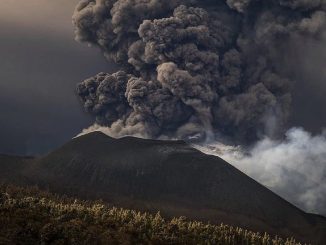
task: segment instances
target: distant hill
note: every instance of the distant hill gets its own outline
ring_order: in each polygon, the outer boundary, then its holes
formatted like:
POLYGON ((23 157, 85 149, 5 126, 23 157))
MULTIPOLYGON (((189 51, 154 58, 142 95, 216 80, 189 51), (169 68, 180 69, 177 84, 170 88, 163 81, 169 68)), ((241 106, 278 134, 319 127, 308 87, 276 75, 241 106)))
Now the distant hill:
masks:
POLYGON ((320 242, 326 241, 326 221, 324 217, 308 214, 295 207, 218 157, 206 155, 197 150, 192 148, 183 141, 167 141, 147 140, 129 137, 118 139, 111 138, 99 132, 95 132, 72 140, 57 150, 43 157, 34 159, 15 158, 5 160, 1 157, 0 168, 7 169, 7 174, 0 174, 3 180, 14 183, 35 184, 43 188, 62 193, 89 199, 101 199, 122 207, 155 212, 160 210, 163 216, 171 217, 183 215, 193 219, 235 225, 259 231, 266 231, 272 234, 280 234, 286 237, 295 236, 298 240, 320 242), (9 165, 15 166, 15 171, 8 170, 9 165))

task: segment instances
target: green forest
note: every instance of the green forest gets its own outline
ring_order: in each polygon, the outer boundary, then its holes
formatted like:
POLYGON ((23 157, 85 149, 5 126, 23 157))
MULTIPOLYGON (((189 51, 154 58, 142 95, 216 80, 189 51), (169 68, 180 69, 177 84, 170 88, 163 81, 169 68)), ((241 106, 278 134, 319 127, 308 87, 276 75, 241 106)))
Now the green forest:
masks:
POLYGON ((200 222, 188 221, 184 216, 168 220, 163 218, 159 213, 155 214, 143 213, 135 211, 113 207, 101 201, 83 201, 42 191, 35 187, 25 188, 9 185, 0 185, 0 244, 127 244, 218 244, 232 245, 240 244, 249 245, 290 245, 301 244, 292 239, 284 240, 278 237, 272 237, 267 234, 261 234, 243 229, 222 224, 216 225, 200 222))

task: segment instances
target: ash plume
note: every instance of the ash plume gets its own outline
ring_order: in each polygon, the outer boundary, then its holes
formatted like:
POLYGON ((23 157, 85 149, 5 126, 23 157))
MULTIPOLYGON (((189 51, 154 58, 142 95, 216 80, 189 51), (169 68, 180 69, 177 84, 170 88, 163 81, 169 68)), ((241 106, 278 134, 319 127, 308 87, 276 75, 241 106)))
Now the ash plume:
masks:
POLYGON ((313 40, 317 42, 325 42, 326 6, 323 0, 190 0, 167 1, 163 0, 81 0, 73 15, 76 39, 100 48, 108 59, 120 65, 121 70, 113 74, 101 73, 80 83, 77 88, 77 92, 86 110, 94 116, 98 126, 108 127, 112 136, 136 135, 148 138, 162 138, 169 137, 186 139, 195 135, 202 138, 220 135, 236 143, 244 143, 253 142, 266 135, 272 138, 282 135, 286 129, 291 107, 291 93, 296 81, 293 70, 297 69, 296 64, 285 63, 283 57, 287 55, 287 51, 293 40, 313 40))

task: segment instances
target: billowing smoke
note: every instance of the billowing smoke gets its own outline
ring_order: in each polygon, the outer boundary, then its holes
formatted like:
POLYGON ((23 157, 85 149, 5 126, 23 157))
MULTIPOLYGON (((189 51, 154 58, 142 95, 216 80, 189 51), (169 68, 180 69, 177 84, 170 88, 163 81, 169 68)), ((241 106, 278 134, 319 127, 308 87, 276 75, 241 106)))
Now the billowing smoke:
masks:
POLYGON ((246 150, 240 147, 234 147, 216 143, 197 145, 193 145, 198 149, 206 153, 219 156, 261 183, 299 207, 306 211, 326 215, 326 132, 316 136, 314 136, 300 128, 292 128, 286 134, 286 138, 282 141, 273 140, 267 137, 256 143, 253 148, 246 150))
POLYGON ((282 134, 286 128, 291 106, 291 91, 296 82, 292 71, 297 67, 282 60, 293 40, 314 40, 319 43, 325 40, 326 8, 324 0, 177 0, 173 1, 161 0, 82 0, 76 8, 73 18, 77 40, 99 47, 107 58, 119 64, 122 69, 115 74, 101 73, 84 81, 78 85, 77 91, 87 112, 95 116, 97 125, 108 127, 112 136, 134 135, 151 138, 162 138, 169 137, 186 139, 194 136, 202 138, 222 137, 236 143, 245 143, 252 142, 265 136, 276 137, 282 134))

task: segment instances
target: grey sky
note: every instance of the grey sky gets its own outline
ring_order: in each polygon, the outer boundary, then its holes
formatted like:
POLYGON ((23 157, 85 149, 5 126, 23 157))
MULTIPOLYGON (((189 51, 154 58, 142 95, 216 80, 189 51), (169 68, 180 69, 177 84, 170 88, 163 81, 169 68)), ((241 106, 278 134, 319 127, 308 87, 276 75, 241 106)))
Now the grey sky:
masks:
POLYGON ((30 0, 26 1, 16 0, 2 0, 0 10, 0 152, 16 154, 34 154, 43 153, 63 143, 79 132, 83 128, 91 124, 91 120, 84 114, 74 93, 76 83, 91 75, 104 70, 110 70, 110 66, 97 49, 91 49, 74 41, 74 36, 71 21, 72 12, 77 1, 63 0, 30 0))

